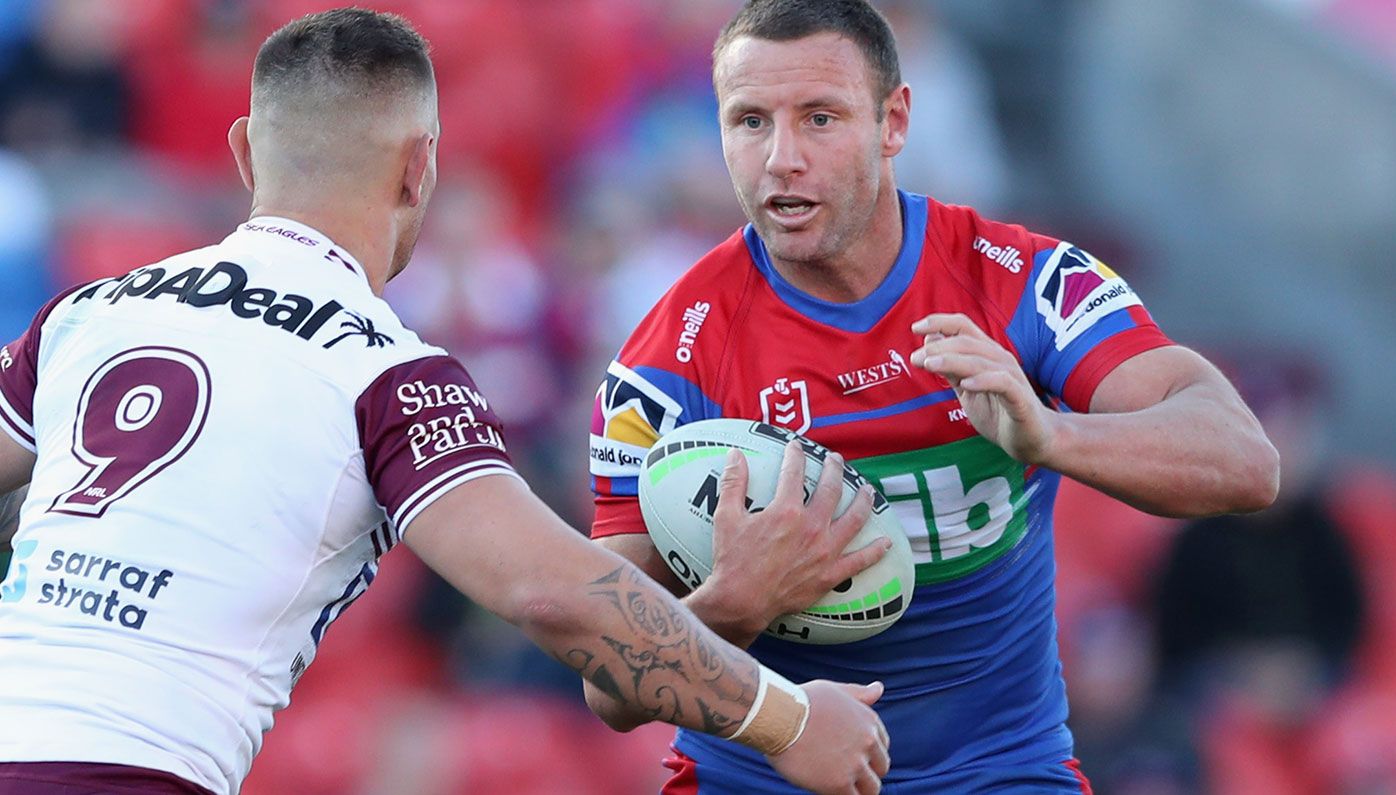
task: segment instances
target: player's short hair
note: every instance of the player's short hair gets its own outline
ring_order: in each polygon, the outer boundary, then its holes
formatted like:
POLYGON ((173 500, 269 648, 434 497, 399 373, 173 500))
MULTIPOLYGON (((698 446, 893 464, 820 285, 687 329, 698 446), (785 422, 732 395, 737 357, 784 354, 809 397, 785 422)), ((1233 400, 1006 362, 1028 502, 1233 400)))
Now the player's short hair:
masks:
POLYGON ((821 33, 832 32, 852 40, 862 51, 874 76, 875 101, 881 116, 881 102, 902 83, 894 35, 885 17, 865 0, 748 0, 720 32, 713 49, 714 65, 725 48, 738 38, 749 37, 779 42, 790 41, 821 33))
POLYGON ((356 8, 339 8, 305 16, 289 23, 272 33, 261 46, 254 63, 252 83, 253 103, 286 90, 298 91, 332 88, 360 95, 397 90, 426 90, 435 84, 428 42, 401 16, 356 8))

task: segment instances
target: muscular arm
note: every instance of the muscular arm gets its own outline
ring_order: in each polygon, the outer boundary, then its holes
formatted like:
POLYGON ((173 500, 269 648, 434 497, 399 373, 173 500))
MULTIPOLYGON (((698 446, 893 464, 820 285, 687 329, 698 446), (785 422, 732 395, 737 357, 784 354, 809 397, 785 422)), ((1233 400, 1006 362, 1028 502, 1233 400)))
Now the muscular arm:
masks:
POLYGON ((1122 363, 1098 384, 1088 414, 1055 414, 1052 441, 1040 463, 1152 514, 1181 517, 1261 510, 1273 502, 1278 488, 1279 457, 1257 420, 1225 377, 1200 355, 1186 348, 1174 346, 1146 351, 1122 363))
POLYGON ((1088 413, 1060 413, 1046 408, 1036 396, 1015 356, 988 336, 963 314, 933 314, 912 325, 913 333, 924 335, 924 345, 910 356, 913 365, 944 376, 950 382, 976 429, 1019 461, 1044 466, 1081 481, 1142 510, 1164 516, 1187 517, 1260 510, 1273 502, 1278 489, 1279 457, 1253 414, 1218 370, 1197 353, 1179 346, 1160 347, 1135 355, 1114 368, 1096 387, 1088 413))
POLYGON ((425 562, 468 596, 517 626, 554 656, 580 673, 591 686, 644 721, 660 720, 710 733, 730 734, 746 716, 756 694, 757 666, 749 656, 717 637, 650 578, 620 556, 593 544, 561 521, 516 479, 494 476, 465 483, 429 507, 409 526, 405 540, 425 562))
POLYGON ((775 770, 796 786, 826 795, 870 795, 877 792, 889 765, 887 732, 871 706, 883 693, 880 683, 862 686, 816 681, 795 687, 707 629, 670 594, 625 559, 588 541, 561 521, 520 482, 498 474, 463 483, 433 503, 406 528, 405 541, 437 572, 480 604, 520 627, 531 639, 582 675, 587 682, 642 721, 657 720, 733 739, 762 751, 775 770))
MULTIPOLYGON (((719 636, 738 647, 747 648, 765 627, 753 627, 748 617, 734 615, 723 607, 712 588, 703 588, 684 594, 687 590, 667 566, 647 534, 629 534, 599 538, 596 543, 626 559, 675 594, 683 596, 682 601, 700 621, 719 636)), ((585 699, 592 711, 614 730, 629 731, 654 719, 613 696, 588 680, 584 682, 585 699)))
MULTIPOLYGON (((778 615, 804 609, 837 583, 874 564, 891 545, 879 540, 852 551, 844 550, 871 514, 872 490, 866 486, 843 514, 834 516, 839 497, 843 459, 835 453, 826 460, 818 484, 806 505, 803 496, 804 455, 795 443, 786 446, 775 496, 763 510, 750 514, 744 504, 748 481, 747 463, 742 455, 730 455, 724 468, 714 520, 714 560, 712 572, 701 585, 682 598, 685 605, 710 629, 735 646, 746 648, 778 615)), ((629 560, 677 594, 687 589, 672 575, 646 533, 604 537, 599 543, 629 560)), ((587 705, 613 728, 626 731, 650 719, 593 686, 586 686, 587 705)))

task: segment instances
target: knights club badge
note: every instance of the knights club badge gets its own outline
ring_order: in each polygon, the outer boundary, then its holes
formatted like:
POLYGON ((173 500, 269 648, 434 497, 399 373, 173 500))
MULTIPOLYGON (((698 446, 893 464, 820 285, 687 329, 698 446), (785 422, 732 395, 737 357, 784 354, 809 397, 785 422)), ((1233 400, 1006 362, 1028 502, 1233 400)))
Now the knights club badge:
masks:
POLYGON ((787 378, 779 378, 773 385, 762 390, 759 395, 763 422, 785 427, 797 433, 804 433, 810 428, 812 422, 806 380, 791 381, 787 378))

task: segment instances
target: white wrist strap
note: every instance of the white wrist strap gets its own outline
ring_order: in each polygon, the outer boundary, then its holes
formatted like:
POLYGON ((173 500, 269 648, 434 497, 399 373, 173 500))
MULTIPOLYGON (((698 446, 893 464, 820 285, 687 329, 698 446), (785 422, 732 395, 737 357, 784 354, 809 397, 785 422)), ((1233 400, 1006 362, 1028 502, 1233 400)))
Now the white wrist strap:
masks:
POLYGON ((737 730, 726 739, 745 744, 767 755, 776 755, 786 750, 798 740, 807 725, 809 714, 809 699, 805 690, 763 665, 759 665, 757 692, 749 711, 737 730))

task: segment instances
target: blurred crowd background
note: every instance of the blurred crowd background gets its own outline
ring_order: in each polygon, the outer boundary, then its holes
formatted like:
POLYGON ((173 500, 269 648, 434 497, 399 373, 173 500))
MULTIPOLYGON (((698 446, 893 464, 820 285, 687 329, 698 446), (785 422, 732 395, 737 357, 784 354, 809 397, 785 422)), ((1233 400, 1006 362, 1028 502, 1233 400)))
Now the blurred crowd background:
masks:
MULTIPOLYGON (((1078 486, 1064 485, 1057 518, 1060 633, 1079 755, 1099 794, 1396 794, 1396 426, 1388 412, 1396 386, 1396 276, 1396 2, 1362 0, 881 0, 898 33, 904 76, 914 89, 911 141, 896 163, 899 185, 1076 242, 1124 273, 1168 333, 1222 363, 1261 417, 1285 459, 1282 499, 1262 515, 1183 523, 1148 517, 1078 486)), ((721 158, 709 72, 710 43, 738 0, 387 0, 365 4, 406 14, 435 45, 443 126, 440 186, 412 266, 386 293, 410 326, 462 358, 505 419, 515 460, 538 492, 577 527, 589 524, 586 433, 590 403, 605 364, 631 327, 677 274, 742 223, 721 158)), ((225 148, 227 126, 247 109, 250 66, 261 39, 289 18, 335 5, 321 0, 0 0, 0 338, 13 339, 53 291, 223 238, 250 206, 225 148)), ((605 794, 656 792, 668 727, 613 735, 586 712, 571 674, 437 581, 405 550, 385 559, 386 574, 333 629, 254 768, 246 795, 605 794)))

